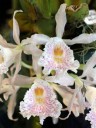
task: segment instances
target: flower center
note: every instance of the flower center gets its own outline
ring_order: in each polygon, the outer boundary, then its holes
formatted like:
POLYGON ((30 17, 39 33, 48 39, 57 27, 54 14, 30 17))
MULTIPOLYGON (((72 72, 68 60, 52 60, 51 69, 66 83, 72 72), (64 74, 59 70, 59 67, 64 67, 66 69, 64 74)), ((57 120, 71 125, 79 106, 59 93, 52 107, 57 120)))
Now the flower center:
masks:
POLYGON ((0 64, 4 62, 4 58, 0 53, 0 64))
POLYGON ((43 88, 37 87, 35 90, 35 97, 38 104, 39 102, 39 104, 44 102, 44 98, 43 94, 44 96, 44 92, 43 88))
POLYGON ((61 47, 59 46, 58 46, 54 48, 54 55, 57 56, 62 56, 63 55, 63 51, 61 47))
POLYGON ((54 60, 58 63, 62 63, 63 61, 62 56, 64 53, 61 47, 60 46, 56 46, 54 49, 54 60))

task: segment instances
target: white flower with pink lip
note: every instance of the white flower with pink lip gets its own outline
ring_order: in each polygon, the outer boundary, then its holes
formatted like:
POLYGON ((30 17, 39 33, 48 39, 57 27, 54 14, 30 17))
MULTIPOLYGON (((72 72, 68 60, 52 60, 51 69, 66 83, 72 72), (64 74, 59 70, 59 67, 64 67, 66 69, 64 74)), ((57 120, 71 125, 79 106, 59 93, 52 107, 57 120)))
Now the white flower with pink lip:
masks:
POLYGON ((44 74, 50 74, 51 71, 54 70, 58 72, 58 71, 62 71, 71 70, 75 72, 77 71, 75 70, 79 67, 79 63, 76 59, 75 61, 74 58, 73 51, 65 44, 63 40, 57 37, 53 37, 55 38, 50 38, 50 40, 46 43, 44 51, 38 63, 40 63, 38 64, 44 67, 44 74))
POLYGON ((90 121, 91 127, 92 128, 96 128, 96 112, 95 112, 92 110, 91 109, 87 115, 86 114, 85 120, 86 120, 90 121))
POLYGON ((40 123, 43 124, 44 119, 48 117, 58 118, 60 115, 62 107, 61 103, 56 99, 56 95, 53 90, 51 86, 45 81, 38 79, 39 80, 35 80, 34 84, 32 86, 26 93, 24 99, 24 101, 21 101, 20 104, 20 113, 24 116, 22 117, 27 117, 28 120, 31 116, 39 116, 40 120, 40 123))

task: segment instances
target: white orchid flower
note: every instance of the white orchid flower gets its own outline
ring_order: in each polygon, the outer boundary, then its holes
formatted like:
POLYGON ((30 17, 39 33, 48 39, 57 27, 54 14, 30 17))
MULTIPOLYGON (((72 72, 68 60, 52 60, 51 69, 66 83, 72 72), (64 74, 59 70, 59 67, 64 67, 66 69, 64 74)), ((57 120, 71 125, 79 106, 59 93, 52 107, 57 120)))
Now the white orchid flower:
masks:
POLYGON ((13 80, 14 82, 15 77, 20 70, 21 66, 21 55, 22 49, 20 43, 19 35, 20 35, 19 27, 17 22, 15 18, 15 14, 18 12, 23 12, 20 10, 16 11, 15 10, 13 17, 13 36, 14 40, 17 45, 15 45, 7 43, 5 39, 0 35, 0 62, 1 60, 0 65, 0 74, 6 73, 7 72, 9 67, 13 64, 17 67, 16 68, 12 82, 13 80))
POLYGON ((90 122, 91 128, 96 128, 96 112, 95 112, 92 110, 91 109, 87 115, 86 114, 85 120, 91 121, 90 122))
POLYGON ((57 37, 53 37, 55 38, 50 38, 50 40, 46 43, 44 51, 38 63, 40 65, 44 67, 43 73, 46 74, 50 74, 51 71, 54 70, 57 72, 62 70, 66 71, 67 70, 71 70, 75 72, 77 71, 75 70, 79 67, 79 63, 76 59, 76 61, 74 61, 73 51, 65 44, 63 40, 57 37))
POLYGON ((31 88, 27 91, 24 97, 23 101, 20 102, 20 113, 24 116, 22 117, 27 117, 28 120, 31 116, 39 116, 40 120, 40 123, 43 124, 44 119, 48 117, 58 118, 60 115, 62 106, 60 102, 57 100, 56 95, 52 88, 49 84, 49 83, 45 81, 40 79, 36 79, 34 83, 31 88))
POLYGON ((88 16, 84 18, 84 22, 89 25, 93 25, 96 24, 96 11, 94 10, 89 10, 89 12, 88 16))
MULTIPOLYGON (((79 67, 79 63, 76 59, 74 62, 74 57, 73 52, 64 42, 61 38, 62 38, 64 31, 65 26, 67 21, 66 16, 65 10, 66 8, 66 4, 62 4, 59 9, 55 17, 56 21, 56 37, 51 38, 45 35, 41 34, 36 34, 31 36, 31 38, 28 38, 24 40, 20 43, 24 44, 22 45, 27 44, 24 48, 24 52, 27 54, 32 54, 32 58, 33 68, 35 70, 36 74, 41 74, 41 66, 45 67, 44 68, 43 73, 46 74, 51 74, 49 73, 53 70, 57 71, 56 72, 60 70, 66 71, 67 70, 71 70, 75 72, 76 72, 78 67, 79 67), (45 47, 44 52, 39 49, 38 45, 45 45, 45 47), (39 63, 38 61, 39 59, 39 63)), ((75 82, 73 82, 73 78, 66 73, 66 74, 63 73, 62 79, 66 76, 67 83, 69 80, 69 84, 71 85, 75 82)), ((57 83, 60 81, 59 79, 57 83)), ((68 85, 68 83, 65 84, 68 85)))
MULTIPOLYGON (((40 67, 38 64, 38 61, 42 53, 42 52, 38 47, 37 49, 37 45, 43 45, 41 44, 45 45, 50 39, 51 38, 47 36, 42 34, 34 34, 36 35, 32 35, 30 39, 27 39, 21 43, 23 44, 29 41, 29 45, 25 46, 24 51, 26 52, 24 53, 32 54, 33 67, 36 73, 40 73, 41 68, 40 67)), ((55 19, 56 19, 57 27, 56 25, 56 30, 57 36, 61 38, 63 35, 64 29, 66 22, 66 15, 65 10, 66 8, 66 4, 62 4, 60 7, 60 8, 57 13, 55 19), (63 19, 62 17, 63 15, 63 19)))

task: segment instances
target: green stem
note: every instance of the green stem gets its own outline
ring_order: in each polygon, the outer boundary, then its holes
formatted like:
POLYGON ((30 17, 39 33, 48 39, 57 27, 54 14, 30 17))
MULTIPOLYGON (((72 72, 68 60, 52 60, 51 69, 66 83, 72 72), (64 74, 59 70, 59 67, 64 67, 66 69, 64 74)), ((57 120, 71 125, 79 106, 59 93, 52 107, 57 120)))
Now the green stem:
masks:
POLYGON ((80 64, 79 70, 83 70, 85 65, 86 64, 80 64))
POLYGON ((22 61, 21 64, 22 66, 28 69, 32 69, 32 66, 29 65, 22 61))
POLYGON ((20 85, 20 88, 29 88, 33 85, 20 85))

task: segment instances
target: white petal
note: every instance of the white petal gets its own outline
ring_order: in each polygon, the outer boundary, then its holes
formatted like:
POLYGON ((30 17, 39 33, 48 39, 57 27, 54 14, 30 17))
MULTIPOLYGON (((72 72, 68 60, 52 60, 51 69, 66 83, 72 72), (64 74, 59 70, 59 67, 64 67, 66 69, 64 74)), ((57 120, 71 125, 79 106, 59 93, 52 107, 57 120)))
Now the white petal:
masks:
POLYGON ((94 10, 89 10, 89 14, 86 18, 85 16, 84 22, 89 25, 91 25, 96 24, 96 11, 94 10))
POLYGON ((45 117, 40 116, 39 119, 40 117, 40 123, 42 126, 45 118, 45 117))
MULTIPOLYGON (((28 44, 30 45, 26 45, 24 49, 24 53, 29 54, 33 55, 32 56, 32 65, 35 72, 35 73, 39 75, 40 73, 41 75, 41 66, 38 65, 38 61, 40 57, 42 54, 42 50, 37 47, 37 46, 33 44, 28 44)), ((28 40, 30 40, 29 38, 28 40)))
POLYGON ((11 48, 15 48, 15 45, 13 44, 7 43, 7 42, 2 36, 1 34, 0 37, 0 45, 4 47, 11 48))
POLYGON ((45 78, 48 82, 52 82, 57 83, 63 86, 69 86, 74 84, 74 78, 69 75, 69 74, 64 72, 64 73, 59 74, 54 76, 49 76, 45 78))
MULTIPOLYGON (((23 85, 32 84, 35 78, 36 77, 30 77, 21 75, 17 75, 15 79, 14 84, 20 86, 21 85, 22 86, 23 85)), ((12 77, 10 80, 11 82, 12 77)))
POLYGON ((91 73, 93 68, 96 64, 96 52, 93 52, 95 53, 91 56, 93 57, 90 57, 90 58, 87 62, 83 70, 84 70, 82 76, 80 77, 83 77, 87 75, 90 75, 90 71, 91 73))
POLYGON ((59 119, 57 118, 52 118, 52 120, 53 124, 57 124, 59 119))
POLYGON ((67 89, 63 86, 59 86, 55 84, 52 84, 53 89, 55 89, 60 95, 63 99, 63 103, 67 106, 67 110, 69 110, 71 112, 72 111, 76 117, 79 116, 79 112, 80 106, 79 104, 76 96, 74 97, 73 97, 74 93, 74 89, 67 89), (74 101, 73 99, 74 98, 74 101))
POLYGON ((66 8, 66 4, 62 4, 59 9, 55 16, 56 24, 56 33, 57 37, 58 37, 62 38, 64 31, 67 20, 66 17, 66 10, 65 12, 66 8))
POLYGON ((14 75, 11 82, 12 82, 13 85, 15 81, 17 75, 21 69, 21 54, 19 54, 16 59, 16 68, 14 74, 14 75))
POLYGON ((31 41, 32 39, 33 44, 46 44, 50 38, 51 37, 46 36, 48 35, 40 34, 35 34, 31 36, 31 41))
POLYGON ((4 99, 7 101, 9 97, 12 92, 10 93, 11 92, 7 92, 3 94, 4 99))
POLYGON ((64 39, 64 41, 67 45, 80 44, 89 44, 95 41, 96 41, 96 33, 90 34, 88 34, 84 33, 72 39, 64 39))
POLYGON ((0 97, 0 102, 4 102, 3 101, 0 97))
POLYGON ((15 40, 16 44, 20 44, 20 39, 19 38, 20 34, 19 27, 17 20, 15 18, 16 13, 18 12, 22 12, 22 10, 17 10, 14 12, 13 19, 13 34, 14 42, 15 40))
POLYGON ((15 87, 15 91, 14 89, 13 93, 10 97, 8 105, 8 111, 7 109, 8 114, 8 118, 11 120, 16 121, 19 119, 13 119, 13 116, 12 118, 16 104, 16 98, 17 92, 19 89, 19 87, 15 87))
POLYGON ((96 88, 95 87, 87 86, 86 87, 86 91, 85 96, 87 100, 91 106, 92 108, 93 106, 96 112, 96 88), (95 105, 95 106, 94 107, 94 105, 95 105))

